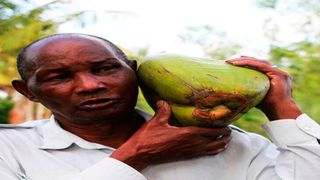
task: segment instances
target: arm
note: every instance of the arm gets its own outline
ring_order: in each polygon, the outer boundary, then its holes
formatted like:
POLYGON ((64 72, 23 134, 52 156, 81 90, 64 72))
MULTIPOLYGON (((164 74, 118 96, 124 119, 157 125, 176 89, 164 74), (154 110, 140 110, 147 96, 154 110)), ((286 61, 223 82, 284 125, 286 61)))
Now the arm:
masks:
POLYGON ((258 106, 266 115, 271 122, 267 123, 264 127, 266 131, 273 141, 277 146, 280 153, 275 158, 273 162, 272 161, 259 169, 255 168, 266 162, 261 162, 261 159, 267 160, 267 158, 272 154, 272 149, 269 145, 263 148, 257 155, 252 162, 250 169, 254 169, 251 174, 255 174, 254 179, 270 179, 270 177, 279 177, 282 179, 318 179, 320 176, 319 166, 320 168, 320 146, 317 139, 320 139, 320 126, 306 115, 302 113, 300 109, 294 101, 291 95, 291 79, 288 74, 272 66, 270 63, 250 57, 243 56, 237 59, 226 61, 234 65, 252 68, 264 73, 269 77, 271 86, 267 95, 263 101, 258 106))
POLYGON ((115 151, 111 156, 111 157, 119 160, 133 167, 138 170, 142 170, 148 165, 157 163, 173 161, 207 155, 213 155, 217 154, 225 149, 230 139, 231 130, 228 128, 213 128, 191 127, 177 127, 169 125, 168 121, 169 121, 171 113, 170 106, 164 101, 159 101, 157 104, 157 111, 153 119, 144 124, 132 137, 115 151))

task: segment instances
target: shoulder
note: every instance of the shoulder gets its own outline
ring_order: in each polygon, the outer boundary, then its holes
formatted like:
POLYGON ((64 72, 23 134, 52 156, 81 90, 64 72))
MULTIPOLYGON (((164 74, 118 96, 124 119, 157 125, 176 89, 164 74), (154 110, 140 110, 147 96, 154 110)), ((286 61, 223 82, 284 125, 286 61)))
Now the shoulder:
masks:
POLYGON ((249 132, 245 130, 233 125, 229 125, 229 126, 232 130, 232 135, 248 141, 265 141, 272 142, 269 139, 259 134, 255 133, 249 132))
POLYGON ((28 121, 24 123, 20 124, 0 124, 0 129, 10 129, 25 128, 30 128, 34 127, 42 121, 44 120, 37 120, 35 121, 28 121))
POLYGON ((256 154, 265 149, 266 150, 270 150, 276 152, 277 150, 276 146, 267 138, 259 134, 248 132, 240 128, 233 125, 231 125, 232 133, 232 143, 235 144, 236 148, 237 149, 242 149, 247 152, 250 153, 256 154))
POLYGON ((28 129, 32 129, 38 126, 40 126, 47 123, 48 121, 48 119, 43 119, 41 120, 36 120, 26 121, 25 123, 19 124, 0 124, 0 132, 2 132, 6 130, 12 129, 13 130, 19 130, 28 129))
POLYGON ((24 141, 29 141, 33 139, 38 136, 39 136, 38 131, 39 127, 40 127, 48 122, 48 120, 36 120, 34 121, 29 121, 22 124, 0 124, 0 146, 14 143, 18 143, 24 141))

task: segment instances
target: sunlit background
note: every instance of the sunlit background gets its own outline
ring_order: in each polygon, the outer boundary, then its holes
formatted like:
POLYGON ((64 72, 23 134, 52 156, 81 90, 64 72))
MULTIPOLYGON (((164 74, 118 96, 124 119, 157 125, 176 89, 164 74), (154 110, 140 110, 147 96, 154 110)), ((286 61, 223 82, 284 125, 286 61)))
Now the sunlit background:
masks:
MULTIPOLYGON (((57 33, 83 33, 96 35, 107 39, 118 45, 131 57, 138 58, 163 53, 174 53, 222 60, 236 57, 240 55, 247 55, 269 60, 292 75, 294 79, 293 83, 294 97, 303 110, 319 122, 320 88, 320 0, 225 0, 221 1, 207 0, 79 0, 58 1, 38 0, 0 0, 0 122, 5 123, 18 123, 28 120, 49 117, 51 113, 40 105, 31 103, 16 93, 10 86, 11 79, 18 77, 15 67, 15 57, 21 48, 34 40, 47 35, 57 33)), ((235 124, 247 130, 262 133, 260 126, 266 119, 260 111, 253 109, 235 124)), ((140 101, 139 106, 144 106, 140 101)))

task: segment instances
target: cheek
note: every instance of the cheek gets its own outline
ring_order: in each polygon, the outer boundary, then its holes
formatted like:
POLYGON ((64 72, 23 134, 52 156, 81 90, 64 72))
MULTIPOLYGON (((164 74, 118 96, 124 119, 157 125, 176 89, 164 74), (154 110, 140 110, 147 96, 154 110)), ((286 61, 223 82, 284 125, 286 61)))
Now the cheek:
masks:
POLYGON ((138 89, 137 80, 134 74, 128 73, 129 74, 124 74, 112 77, 117 81, 114 81, 113 85, 114 91, 118 93, 125 97, 134 99, 138 92, 138 89))
POLYGON ((71 94, 70 88, 66 87, 67 86, 57 85, 53 86, 47 85, 42 85, 37 88, 33 88, 33 90, 32 90, 41 103, 45 106, 49 108, 50 107, 57 106, 61 106, 61 104, 68 104, 68 102, 71 102, 72 95, 71 94))
POLYGON ((117 86, 120 87, 122 87, 118 88, 124 92, 128 92, 133 91, 137 88, 137 78, 136 80, 135 76, 130 75, 126 74, 123 76, 118 77, 117 86))
POLYGON ((39 94, 44 98, 50 99, 54 99, 56 98, 60 99, 68 97, 70 93, 66 89, 62 88, 45 88, 40 91, 38 91, 38 95, 39 94))

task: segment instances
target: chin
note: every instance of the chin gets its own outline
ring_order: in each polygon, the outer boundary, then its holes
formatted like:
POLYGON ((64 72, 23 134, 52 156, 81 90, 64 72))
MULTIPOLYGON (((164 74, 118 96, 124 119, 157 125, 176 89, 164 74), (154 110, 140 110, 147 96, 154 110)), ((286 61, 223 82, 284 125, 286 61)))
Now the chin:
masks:
POLYGON ((123 109, 115 109, 110 111, 110 109, 108 110, 103 110, 105 109, 94 111, 86 112, 82 112, 75 114, 70 118, 73 119, 75 121, 83 123, 88 123, 97 122, 95 123, 104 122, 110 122, 117 119, 121 118, 125 118, 129 116, 130 116, 131 112, 133 112, 134 108, 134 106, 129 108, 123 109))

